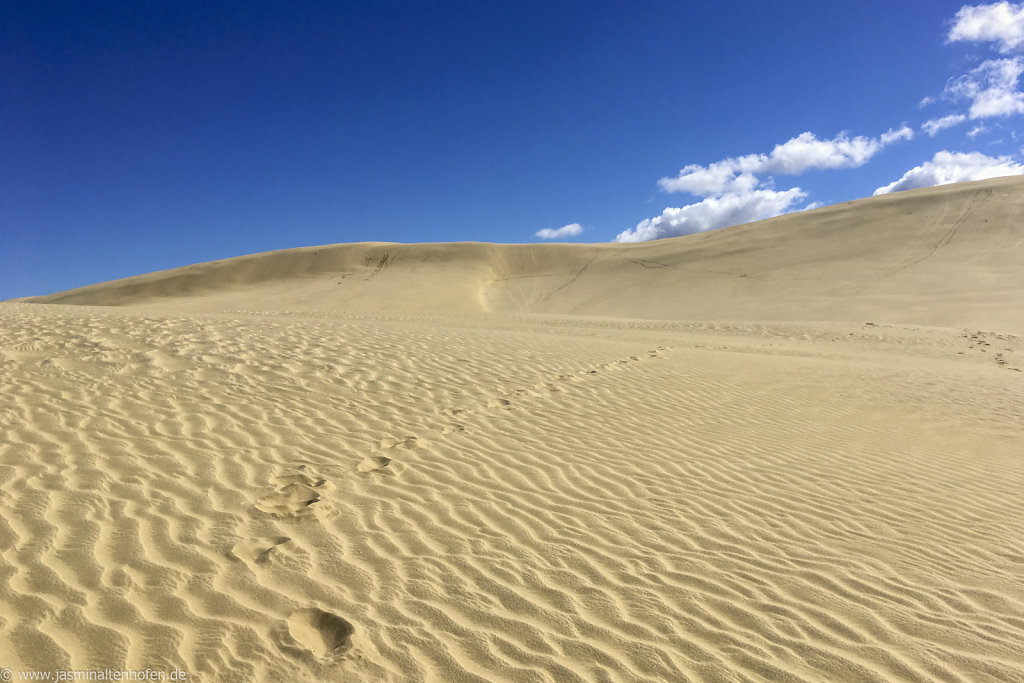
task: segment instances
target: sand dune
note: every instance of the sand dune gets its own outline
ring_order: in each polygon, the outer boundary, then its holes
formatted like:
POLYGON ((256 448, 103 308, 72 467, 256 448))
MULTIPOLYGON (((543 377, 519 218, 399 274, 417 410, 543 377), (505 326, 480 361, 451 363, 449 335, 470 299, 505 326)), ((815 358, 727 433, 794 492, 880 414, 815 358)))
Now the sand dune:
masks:
POLYGON ((180 268, 31 299, 36 302, 118 306, 186 302, 189 310, 326 310, 360 312, 522 312, 681 320, 875 321, 939 326, 993 328, 1024 334, 1024 309, 1015 301, 1024 284, 1024 179, 1013 177, 880 196, 707 233, 640 244, 532 245, 458 244, 344 244, 267 253, 180 268))
POLYGON ((1024 274, 1024 229, 1018 221, 1024 185, 1014 178, 896 194, 702 235, 639 245, 340 245, 242 257, 0 305, 0 661, 15 671, 100 668, 179 669, 200 681, 733 681, 1024 681, 1024 274))

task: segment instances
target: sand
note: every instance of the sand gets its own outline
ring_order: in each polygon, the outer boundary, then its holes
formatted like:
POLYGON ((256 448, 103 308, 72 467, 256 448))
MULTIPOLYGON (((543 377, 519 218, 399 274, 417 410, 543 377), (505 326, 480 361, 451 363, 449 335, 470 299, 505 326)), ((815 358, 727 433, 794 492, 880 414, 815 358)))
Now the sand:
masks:
POLYGON ((16 670, 123 669, 183 670, 192 681, 686 681, 1024 681, 1024 181, 1003 179, 884 196, 694 236, 637 245, 334 245, 247 256, 0 305, 0 665, 16 670))

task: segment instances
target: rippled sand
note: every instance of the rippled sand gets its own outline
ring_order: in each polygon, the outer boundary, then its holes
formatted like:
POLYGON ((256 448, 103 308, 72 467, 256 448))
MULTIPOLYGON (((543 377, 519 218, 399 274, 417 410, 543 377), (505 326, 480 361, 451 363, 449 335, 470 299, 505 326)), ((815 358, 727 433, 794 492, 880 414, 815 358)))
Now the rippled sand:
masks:
MULTIPOLYGON (((1024 680, 1024 346, 1021 296, 1004 296, 1019 274, 1001 265, 1021 255, 1013 201, 1024 185, 1001 181, 907 195, 928 221, 904 255, 903 297, 836 284, 856 271, 850 260, 794 266, 784 286, 747 252, 729 257, 735 237, 706 235, 636 247, 666 267, 639 264, 625 248, 618 281, 607 282, 616 245, 551 249, 593 264, 544 276, 546 246, 527 258, 494 248, 439 280, 428 259, 409 267, 409 252, 373 245, 321 252, 335 261, 310 268, 314 249, 263 258, 240 277, 236 262, 163 274, 60 296, 105 298, 106 306, 0 303, 0 665, 25 670, 104 668, 179 669, 202 681, 341 681, 1024 680), (627 292, 641 309, 712 305, 667 285, 660 270, 696 270, 695 242, 710 260, 744 259, 745 276, 719 274, 716 315, 631 320, 627 292), (973 288, 941 305, 960 277, 996 283, 988 294, 973 288), (409 313, 410 301, 430 296, 436 311, 409 313), (999 219, 1002 232, 968 239, 999 219), (807 284, 815 268, 836 277, 807 284)), ((761 225, 781 234, 812 221, 811 213, 761 225)), ((895 222, 908 205, 885 199, 895 222)), ((860 245, 854 231, 835 236, 860 245)))

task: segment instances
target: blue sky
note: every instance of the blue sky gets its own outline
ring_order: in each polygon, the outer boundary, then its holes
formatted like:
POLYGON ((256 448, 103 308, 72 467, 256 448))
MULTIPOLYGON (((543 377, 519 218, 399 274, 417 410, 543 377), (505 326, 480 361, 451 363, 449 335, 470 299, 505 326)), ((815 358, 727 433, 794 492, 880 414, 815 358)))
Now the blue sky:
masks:
POLYGON ((184 2, 167 3, 4 2, 0 16, 0 299, 44 293, 164 268, 280 248, 353 241, 543 241, 536 232, 575 224, 566 240, 598 242, 658 237, 714 227, 720 223, 868 196, 920 167, 893 189, 1023 170, 1017 128, 1024 105, 1017 88, 1024 31, 1013 4, 963 14, 963 2, 917 1, 688 3, 684 2, 304 2, 184 2), (930 135, 921 125, 947 117, 949 126, 930 135))

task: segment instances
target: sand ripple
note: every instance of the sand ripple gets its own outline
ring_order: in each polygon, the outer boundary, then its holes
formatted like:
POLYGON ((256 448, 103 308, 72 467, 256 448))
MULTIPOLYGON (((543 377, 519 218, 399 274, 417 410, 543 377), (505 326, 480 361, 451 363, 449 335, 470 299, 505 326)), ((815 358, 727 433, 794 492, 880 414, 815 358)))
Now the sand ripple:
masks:
POLYGON ((1024 339, 996 333, 856 324, 660 324, 554 318, 214 315, 186 317, 74 307, 2 304, 0 322, 0 665, 28 669, 126 667, 187 670, 191 680, 282 680, 671 681, 694 680, 1024 680, 1024 435, 1024 389, 1018 372, 1024 339))

